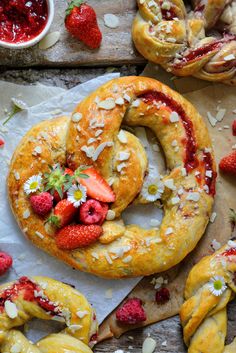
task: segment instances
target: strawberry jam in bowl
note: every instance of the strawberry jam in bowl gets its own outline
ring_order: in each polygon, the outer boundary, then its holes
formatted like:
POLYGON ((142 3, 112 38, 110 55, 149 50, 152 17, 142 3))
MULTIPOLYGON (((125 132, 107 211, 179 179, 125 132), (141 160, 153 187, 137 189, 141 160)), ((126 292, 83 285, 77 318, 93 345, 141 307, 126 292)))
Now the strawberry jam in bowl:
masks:
POLYGON ((18 49, 29 47, 34 45, 42 39, 48 31, 53 20, 54 14, 54 4, 53 0, 0 0, 0 45, 7 48, 18 49))

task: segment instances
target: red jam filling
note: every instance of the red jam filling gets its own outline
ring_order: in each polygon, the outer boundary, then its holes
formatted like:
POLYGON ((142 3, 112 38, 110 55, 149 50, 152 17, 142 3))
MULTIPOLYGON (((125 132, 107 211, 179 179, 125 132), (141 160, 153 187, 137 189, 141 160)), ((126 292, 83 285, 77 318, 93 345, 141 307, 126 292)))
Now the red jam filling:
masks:
POLYGON ((32 282, 29 278, 25 277, 21 277, 17 282, 13 284, 13 286, 7 289, 2 293, 0 295, 0 312, 4 312, 4 305, 7 300, 13 300, 18 296, 21 294, 23 295, 23 299, 27 301, 33 302, 37 302, 39 306, 51 315, 53 316, 57 316, 61 313, 57 306, 52 303, 48 298, 41 297, 40 295, 36 297, 35 296, 35 291, 39 292, 42 290, 41 289, 36 283, 32 282))
POLYGON ((154 101, 162 103, 169 107, 173 112, 177 112, 181 120, 185 130, 186 136, 186 148, 185 153, 186 151, 185 160, 184 160, 186 171, 190 171, 196 168, 198 164, 198 159, 197 161, 196 154, 197 148, 194 134, 193 129, 193 125, 191 121, 187 116, 181 105, 174 100, 170 97, 166 95, 161 92, 154 91, 150 91, 138 97, 147 102, 152 102, 154 101))
POLYGON ((236 248, 231 248, 222 253, 222 256, 236 256, 236 248))
POLYGON ((11 43, 19 43, 26 42, 34 38, 43 31, 46 25, 48 17, 48 6, 46 0, 0 0, 0 40, 11 43))
POLYGON ((176 14, 173 7, 170 7, 170 9, 163 9, 162 7, 163 1, 160 2, 160 3, 162 18, 164 20, 174 20, 172 19, 176 17, 176 14))
POLYGON ((217 41, 209 43, 203 46, 190 51, 187 55, 182 58, 181 62, 175 63, 173 64, 173 68, 177 68, 176 69, 183 67, 186 64, 190 62, 198 59, 204 56, 217 49, 223 45, 224 41, 220 40, 221 41, 217 41))
POLYGON ((209 194, 214 195, 215 195, 215 189, 217 173, 213 170, 214 166, 213 167, 213 162, 212 155, 208 152, 204 152, 203 157, 203 161, 205 165, 205 171, 211 171, 212 173, 212 177, 209 177, 205 175, 205 184, 208 186, 209 190, 209 194))

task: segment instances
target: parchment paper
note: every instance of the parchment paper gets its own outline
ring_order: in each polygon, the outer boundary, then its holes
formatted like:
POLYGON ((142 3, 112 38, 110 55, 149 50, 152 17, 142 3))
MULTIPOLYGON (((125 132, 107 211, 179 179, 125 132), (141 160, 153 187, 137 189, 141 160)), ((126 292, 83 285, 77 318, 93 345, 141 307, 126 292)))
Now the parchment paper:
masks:
MULTIPOLYGON (((214 210, 217 214, 214 223, 210 223, 203 237, 194 251, 181 263, 167 272, 144 278, 129 295, 129 297, 138 297, 143 301, 145 310, 147 314, 147 321, 141 326, 145 326, 152 323, 159 321, 177 314, 183 301, 183 292, 186 278, 192 266, 203 256, 209 254, 213 251, 211 244, 215 238, 222 245, 227 242, 231 235, 231 229, 229 219, 229 208, 236 208, 236 178, 218 174, 217 187, 217 192, 215 201, 214 210), (155 295, 156 291, 151 283, 152 279, 162 277, 168 281, 166 287, 170 290, 171 299, 166 304, 158 305, 155 301, 155 295)), ((202 115, 208 127, 213 141, 217 164, 222 157, 232 151, 232 145, 236 144, 236 137, 233 137, 231 128, 232 122, 236 117, 233 112, 236 108, 236 88, 231 87, 220 84, 210 84, 204 81, 188 78, 172 80, 171 75, 165 73, 155 65, 148 64, 143 75, 155 78, 167 84, 181 93, 191 102, 192 102, 202 115), (224 119, 213 128, 210 124, 207 118, 207 111, 215 116, 217 112, 217 108, 226 108, 226 113, 224 119), (230 128, 223 128, 228 125, 230 128), (218 130, 221 127, 222 131, 218 130)), ((119 326, 115 318, 115 312, 102 324, 100 331, 100 340, 113 336, 118 337, 123 333, 135 327, 133 326, 119 326)))
MULTIPOLYGON (((9 104, 11 97, 16 97, 26 101, 31 108, 18 114, 4 127, 0 124, 0 134, 4 139, 6 143, 3 149, 0 149, 0 159, 1 163, 0 184, 0 251, 8 251, 13 257, 14 261, 13 268, 4 276, 0 278, 0 283, 4 283, 10 280, 14 280, 20 276, 45 275, 73 285, 84 294, 96 309, 99 323, 112 311, 137 283, 140 279, 116 280, 104 280, 91 275, 74 270, 60 261, 51 257, 47 254, 33 246, 29 241, 24 238, 11 213, 8 203, 6 189, 6 179, 8 171, 8 166, 12 153, 22 137, 33 125, 44 119, 49 119, 57 115, 70 114, 77 104, 81 100, 91 92, 107 81, 115 77, 119 76, 119 74, 109 74, 92 80, 78 86, 68 91, 60 89, 43 86, 19 86, 0 81, 0 90, 5 93, 0 95, 0 105, 2 109, 10 108, 9 104), (40 104, 33 105, 40 102, 40 104)), ((45 321, 42 325, 37 324, 37 337, 34 331, 29 337, 34 340, 45 333, 45 321)), ((4 118, 2 111, 1 113, 1 123, 4 118)))

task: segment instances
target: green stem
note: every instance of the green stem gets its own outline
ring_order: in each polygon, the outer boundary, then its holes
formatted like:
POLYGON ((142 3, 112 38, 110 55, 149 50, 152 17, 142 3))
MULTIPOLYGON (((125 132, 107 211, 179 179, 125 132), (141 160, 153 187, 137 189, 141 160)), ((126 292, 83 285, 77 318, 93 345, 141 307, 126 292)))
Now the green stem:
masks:
POLYGON ((8 118, 3 122, 3 125, 7 124, 14 116, 14 115, 20 111, 22 110, 16 106, 15 105, 13 111, 9 114, 8 118))

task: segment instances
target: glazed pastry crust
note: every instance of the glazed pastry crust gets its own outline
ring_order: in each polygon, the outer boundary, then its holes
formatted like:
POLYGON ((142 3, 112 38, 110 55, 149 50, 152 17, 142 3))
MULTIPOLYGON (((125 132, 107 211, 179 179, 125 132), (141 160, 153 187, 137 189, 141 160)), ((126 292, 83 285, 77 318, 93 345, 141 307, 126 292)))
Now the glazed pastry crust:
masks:
MULTIPOLYGON (((68 352, 85 353, 93 353, 88 345, 91 344, 91 337, 97 333, 97 323, 95 313, 83 295, 71 287, 55 280, 45 277, 33 277, 28 279, 37 286, 37 294, 35 291, 33 296, 40 296, 43 298, 47 298, 48 302, 58 307, 62 314, 62 317, 67 326, 63 331, 57 334, 52 334, 42 339, 34 345, 19 331, 15 330, 16 327, 23 325, 33 318, 45 320, 52 320, 52 316, 35 301, 31 299, 27 299, 27 285, 19 290, 15 290, 16 294, 11 297, 11 302, 16 305, 18 312, 16 318, 13 319, 9 317, 7 311, 3 308, 0 313, 0 351, 4 353, 12 351, 12 347, 16 344, 21 347, 21 353, 33 352, 34 353, 51 353, 55 352, 62 353, 68 352), (78 311, 86 313, 81 319, 77 314, 78 311)), ((0 286, 0 297, 6 290, 10 290, 15 286, 20 285, 18 281, 4 284, 0 286)))
POLYGON ((211 256, 205 257, 197 264, 191 270, 186 283, 185 292, 185 301, 180 310, 180 317, 183 328, 184 340, 188 348, 188 353, 195 353, 199 352, 206 353, 210 352, 215 353, 231 353, 235 352, 235 348, 236 340, 229 345, 225 346, 225 341, 227 330, 227 315, 226 308, 229 301, 233 299, 236 288, 234 280, 234 274, 236 270, 235 258, 236 252, 235 250, 236 242, 230 242, 211 256), (217 296, 212 293, 209 289, 210 280, 216 276, 220 276, 224 279, 227 287, 221 295, 217 296), (234 248, 234 255, 225 255, 234 248))
POLYGON ((137 49, 144 57, 153 62, 162 65, 167 71, 172 73, 177 76, 193 76, 210 81, 221 82, 234 85, 236 72, 235 60, 236 56, 236 41, 235 37, 236 29, 236 4, 235 0, 229 2, 221 0, 194 1, 194 10, 187 14, 183 0, 169 0, 161 1, 137 0, 139 10, 136 17, 133 22, 132 35, 134 43, 137 49), (206 31, 210 29, 215 29, 216 23, 221 32, 227 28, 228 35, 223 35, 222 39, 212 36, 207 36, 206 31), (192 56, 188 57, 190 53, 192 56))
MULTIPOLYGON (((212 173, 211 184, 215 182, 215 166, 211 143, 207 129, 200 115, 190 103, 180 95, 158 81, 143 77, 124 77, 109 82, 101 87, 78 105, 73 114, 79 113, 82 118, 78 123, 66 117, 43 122, 32 128, 20 143, 12 159, 8 180, 9 200, 14 214, 25 235, 37 246, 62 260, 75 268, 108 278, 116 278, 140 276, 164 271, 181 261, 196 245, 203 234, 208 223, 214 200, 214 191, 207 191, 206 164, 204 158, 208 155, 212 173), (59 162, 62 166, 66 164, 74 170, 81 165, 94 165, 107 181, 113 180, 112 186, 117 196, 117 200, 111 207, 115 213, 117 219, 103 223, 104 233, 99 241, 88 247, 71 251, 64 251, 57 248, 54 237, 45 223, 45 219, 40 218, 31 211, 28 199, 23 190, 24 183, 31 176, 47 170, 48 166, 59 162), (166 187, 162 198, 164 217, 160 228, 144 229, 136 225, 124 226, 122 219, 122 211, 138 196, 144 182, 145 172, 147 172, 147 159, 145 151, 138 139, 132 134, 121 130, 121 123, 131 127, 143 126, 151 129, 161 143, 166 159, 167 167, 170 173, 164 177, 163 183, 174 181, 174 191, 166 187), (131 154, 123 169, 123 174, 117 170, 117 155, 123 150, 131 154), (186 121, 180 120, 172 124, 170 117, 175 107, 185 114, 186 121), (161 104, 158 99, 153 101, 145 98, 150 93, 168 99, 161 104), (32 154, 36 146, 40 146, 42 151, 39 157, 32 154), (196 202, 187 199, 192 192, 200 199, 196 202), (196 165, 187 169, 186 161, 191 158, 196 165), (192 142, 195 149, 194 158, 188 153, 192 142), (178 147, 174 152, 172 143, 175 139, 178 147), (180 197, 180 202, 174 205, 172 199, 180 197), (102 108, 109 99, 109 109, 102 108), (25 210, 30 210, 30 216, 25 218, 25 210), (92 152, 90 147, 89 139, 93 139, 92 152), (179 189, 184 190, 182 194, 178 194, 179 189), (16 180, 16 171, 20 178, 16 180), (97 130, 101 130, 98 137, 97 130)), ((140 198, 136 198, 137 204, 140 198)))

